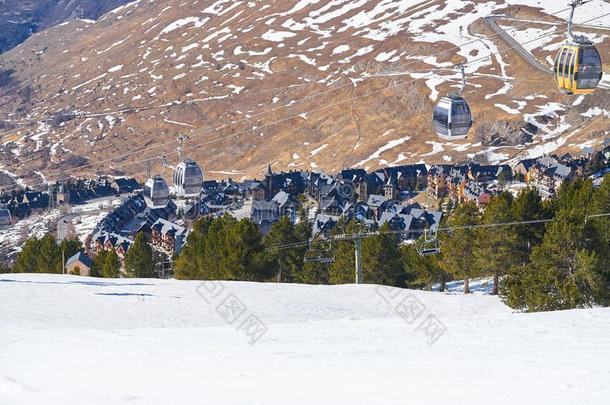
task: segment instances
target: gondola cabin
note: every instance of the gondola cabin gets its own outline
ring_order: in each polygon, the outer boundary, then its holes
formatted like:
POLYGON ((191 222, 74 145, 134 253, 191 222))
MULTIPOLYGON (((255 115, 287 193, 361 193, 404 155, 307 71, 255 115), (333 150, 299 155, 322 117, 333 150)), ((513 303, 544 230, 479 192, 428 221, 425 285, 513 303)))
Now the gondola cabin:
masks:
POLYGON ((566 94, 582 95, 590 94, 594 91, 601 80, 603 75, 602 66, 603 66, 601 57, 598 51, 593 44, 583 37, 579 37, 577 41, 571 42, 562 46, 556 57, 554 65, 554 72, 559 89, 566 94))
POLYGON ((176 194, 182 197, 190 198, 199 196, 202 191, 203 173, 201 169, 197 163, 189 159, 188 159, 178 164, 174 172, 173 181, 176 192, 176 194))
POLYGON ((12 217, 10 211, 6 208, 0 208, 0 231, 4 231, 9 229, 12 224, 12 217))
POLYGON ((159 176, 155 176, 148 179, 145 184, 143 188, 143 193, 144 199, 148 207, 155 209, 162 208, 166 207, 169 201, 170 192, 167 184, 163 177, 159 176))
POLYGON ((473 123, 471 111, 466 101, 460 96, 456 94, 452 94, 442 98, 436 107, 433 114, 433 121, 438 136, 444 139, 465 139, 473 123))

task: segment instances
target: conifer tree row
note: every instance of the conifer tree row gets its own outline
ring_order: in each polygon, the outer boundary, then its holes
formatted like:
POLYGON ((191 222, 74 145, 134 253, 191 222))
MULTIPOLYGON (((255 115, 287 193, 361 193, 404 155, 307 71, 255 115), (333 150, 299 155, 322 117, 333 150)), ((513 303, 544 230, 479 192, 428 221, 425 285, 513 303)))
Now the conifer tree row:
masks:
MULTIPOLYGON (((610 212, 610 174, 595 188, 589 179, 565 183, 554 198, 543 201, 536 190, 527 187, 514 197, 507 193, 496 195, 482 210, 471 203, 461 204, 445 215, 439 236, 441 240, 441 255, 422 257, 417 253, 416 244, 405 244, 384 225, 378 233, 362 240, 363 277, 365 283, 406 287, 444 290, 447 282, 455 279, 464 281, 464 292, 468 294, 472 278, 491 278, 491 291, 513 308, 528 311, 542 311, 610 304, 610 217, 590 217, 597 214, 610 212), (497 225, 514 222, 522 223, 503 227, 497 225), (542 222, 522 224, 529 221, 542 222)), ((186 244, 175 262, 175 277, 181 279, 210 279, 331 284, 353 283, 355 279, 354 245, 352 241, 323 242, 318 238, 312 238, 312 224, 304 219, 294 224, 287 218, 283 218, 272 226, 265 237, 256 224, 248 219, 238 220, 226 215, 219 218, 201 218, 195 222, 186 244), (331 263, 304 260, 309 248, 322 256, 334 259, 331 263), (275 249, 285 245, 294 246, 286 249, 275 249)), ((63 248, 66 259, 83 248, 79 241, 65 240, 58 246, 51 234, 40 239, 33 238, 26 241, 12 268, 13 272, 62 273, 61 253, 63 248)), ((100 277, 155 277, 155 260, 152 249, 144 234, 138 234, 125 257, 125 274, 119 273, 120 262, 115 251, 102 251, 94 258, 92 275, 100 277)), ((364 224, 341 218, 330 234, 354 234, 365 230, 364 224)))

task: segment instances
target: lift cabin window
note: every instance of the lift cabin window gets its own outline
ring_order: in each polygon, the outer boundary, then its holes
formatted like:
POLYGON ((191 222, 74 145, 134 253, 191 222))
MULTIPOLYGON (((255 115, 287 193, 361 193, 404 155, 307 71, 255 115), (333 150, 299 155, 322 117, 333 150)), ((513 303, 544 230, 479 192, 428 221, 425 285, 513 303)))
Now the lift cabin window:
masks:
POLYGON ((576 70, 576 59, 574 56, 574 51, 570 50, 567 55, 566 58, 566 77, 570 77, 570 82, 574 82, 574 70, 576 70))
POLYGON ((601 58, 597 50, 593 47, 585 47, 579 51, 578 65, 579 64, 577 76, 578 89, 593 89, 597 87, 602 75, 602 63, 601 58))
POLYGON ((448 135, 448 118, 449 120, 448 114, 449 114, 447 109, 439 106, 437 106, 434 111, 433 118, 434 122, 437 132, 444 135, 448 135))
POLYGON ((190 183, 196 182, 202 175, 202 173, 199 167, 198 166, 190 165, 192 166, 187 166, 185 177, 189 180, 190 183))
POLYGON ((558 77, 557 75, 557 79, 565 77, 565 72, 566 72, 565 68, 566 62, 565 64, 567 53, 568 55, 568 49, 564 48, 561 52, 557 59, 556 64, 556 70, 558 77))
POLYGON ((471 112, 466 102, 462 101, 458 101, 452 105, 452 130, 456 132, 456 135, 463 135, 467 133, 470 128, 472 124, 472 119, 471 112))

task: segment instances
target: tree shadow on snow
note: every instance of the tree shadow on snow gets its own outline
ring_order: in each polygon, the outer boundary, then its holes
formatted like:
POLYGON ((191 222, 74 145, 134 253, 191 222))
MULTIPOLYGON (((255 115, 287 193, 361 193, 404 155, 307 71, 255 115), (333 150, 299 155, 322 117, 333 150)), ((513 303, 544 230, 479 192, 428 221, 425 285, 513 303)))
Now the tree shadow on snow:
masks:
POLYGON ((102 282, 103 281, 40 281, 24 280, 4 279, 0 279, 0 282, 28 283, 41 284, 53 284, 68 285, 75 284, 95 286, 103 286, 101 287, 110 286, 114 287, 129 286, 147 286, 154 285, 151 283, 143 283, 139 282, 133 283, 102 282))
POLYGON ((147 297, 151 297, 155 296, 153 294, 143 293, 96 293, 93 295, 112 296, 128 296, 147 297))

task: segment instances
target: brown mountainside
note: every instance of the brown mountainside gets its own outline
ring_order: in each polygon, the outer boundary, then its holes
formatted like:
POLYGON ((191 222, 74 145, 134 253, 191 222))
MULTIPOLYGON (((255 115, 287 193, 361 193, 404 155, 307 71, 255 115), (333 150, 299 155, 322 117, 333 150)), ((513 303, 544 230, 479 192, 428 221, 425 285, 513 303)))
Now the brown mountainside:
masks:
MULTIPOLYGON (((310 169, 333 171, 350 166, 373 167, 424 160, 428 163, 455 162, 469 158, 494 162, 559 150, 577 150, 600 143, 607 131, 610 106, 605 88, 586 98, 562 95, 555 88, 553 78, 532 67, 513 50, 484 59, 491 52, 509 47, 479 18, 493 13, 513 16, 498 21, 503 28, 519 27, 513 34, 521 43, 551 33, 526 47, 545 64, 564 39, 564 21, 532 6, 536 1, 503 1, 369 0, 270 0, 252 1, 216 0, 139 0, 108 13, 94 23, 80 20, 49 28, 0 57, 0 135, 4 139, 0 151, 0 180, 5 184, 23 181, 33 184, 80 174, 125 173, 145 176, 148 159, 165 152, 175 162, 175 138, 180 132, 191 136, 185 154, 201 162, 207 177, 260 177, 269 163, 275 170, 310 169), (455 90, 460 78, 452 66, 468 62, 468 85, 464 93, 475 113, 475 126, 467 140, 448 142, 436 137, 429 122, 437 96, 455 90)), ((595 39, 602 54, 609 55, 608 31, 590 27, 584 30, 595 39)), ((601 12, 608 12, 606 5, 593 5, 601 12)))

